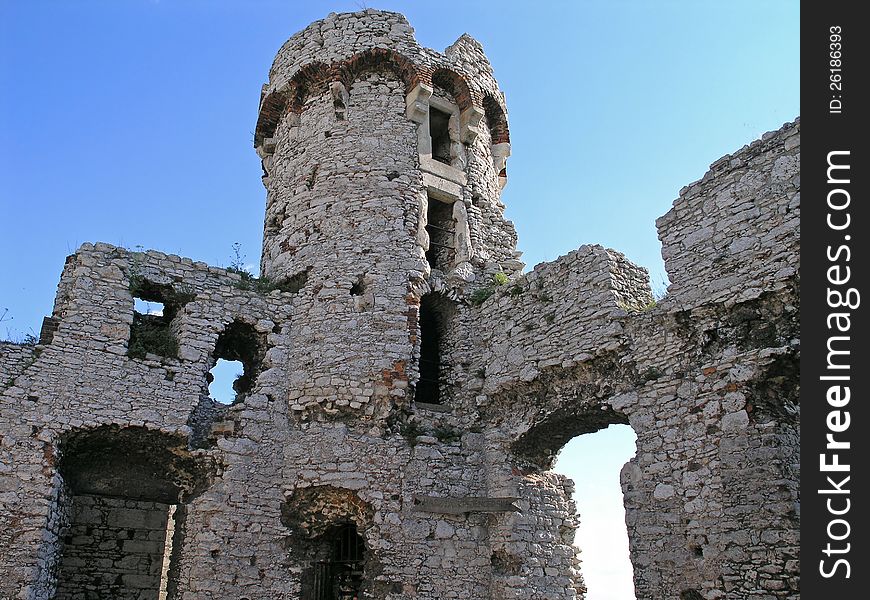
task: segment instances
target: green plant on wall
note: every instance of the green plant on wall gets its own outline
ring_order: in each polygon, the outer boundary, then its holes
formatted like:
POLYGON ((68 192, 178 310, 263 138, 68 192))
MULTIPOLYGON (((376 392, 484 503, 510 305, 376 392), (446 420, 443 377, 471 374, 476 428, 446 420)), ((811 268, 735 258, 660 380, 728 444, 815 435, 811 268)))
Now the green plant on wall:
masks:
POLYGON ((490 285, 475 290, 469 297, 469 302, 474 306, 480 306, 496 292, 497 288, 504 286, 509 282, 507 275, 502 272, 499 272, 492 275, 491 281, 490 285))
POLYGON ((232 245, 233 254, 229 265, 225 270, 230 273, 236 274, 241 278, 233 284, 237 289, 265 294, 277 290, 284 292, 297 293, 305 284, 307 280, 307 271, 303 271, 291 277, 278 281, 274 281, 265 276, 257 277, 248 270, 245 264, 245 256, 241 251, 241 244, 237 242, 232 245))

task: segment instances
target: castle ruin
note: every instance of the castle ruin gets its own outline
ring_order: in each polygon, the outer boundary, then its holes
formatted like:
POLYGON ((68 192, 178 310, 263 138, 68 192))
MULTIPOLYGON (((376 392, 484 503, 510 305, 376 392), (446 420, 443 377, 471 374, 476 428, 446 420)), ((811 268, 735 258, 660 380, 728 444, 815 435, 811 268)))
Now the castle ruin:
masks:
POLYGON ((671 286, 666 297, 654 304, 646 272, 613 250, 590 244, 526 273, 500 199, 511 145, 505 103, 480 44, 465 34, 442 53, 420 47, 403 15, 368 10, 329 16, 293 36, 279 51, 262 91, 254 144, 262 163, 267 196, 260 278, 155 251, 135 252, 105 244, 85 244, 66 260, 53 309, 35 346, 0 343, 0 599, 123 600, 576 599, 585 592, 574 537, 577 520, 570 480, 549 470, 557 453, 571 438, 621 422, 637 433, 637 454, 620 473, 638 599, 774 600, 799 597, 798 390, 799 121, 789 124, 713 164, 703 178, 687 187, 657 224, 671 286), (209 372, 220 358, 243 363, 234 403, 223 405, 208 396, 209 372), (160 315, 135 312, 134 298, 162 303, 160 315))

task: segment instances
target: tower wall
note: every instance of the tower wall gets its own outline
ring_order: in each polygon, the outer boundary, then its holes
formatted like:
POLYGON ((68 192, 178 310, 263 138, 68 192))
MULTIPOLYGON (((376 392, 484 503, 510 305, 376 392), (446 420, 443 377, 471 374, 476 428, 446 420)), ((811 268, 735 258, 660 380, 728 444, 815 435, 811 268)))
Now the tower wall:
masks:
POLYGON ((359 15, 332 15, 292 37, 279 52, 263 92, 255 145, 262 159, 267 198, 262 265, 262 275, 274 281, 305 278, 306 284, 297 306, 305 325, 298 331, 290 361, 294 364, 291 403, 294 414, 325 413, 385 415, 394 403, 406 407, 418 377, 419 334, 418 315, 421 295, 434 290, 449 296, 459 312, 467 308, 457 301, 488 285, 494 272, 513 273, 520 269, 514 227, 504 219, 500 197, 510 140, 502 97, 479 43, 464 35, 443 54, 418 46, 403 15, 370 11, 359 15), (439 157, 433 142, 434 111, 448 115, 449 155, 439 157), (429 223, 430 205, 437 204, 449 217, 434 230, 429 223), (442 245, 448 246, 443 263, 429 264, 442 245))
MULTIPOLYGON (((395 262, 391 267, 413 278, 429 274, 422 256, 428 248, 425 214, 419 214, 427 194, 461 206, 456 259, 442 275, 448 276, 459 266, 450 283, 462 293, 465 285, 486 270, 514 272, 522 267, 515 254, 516 235, 513 226, 505 220, 499 198, 510 144, 504 102, 480 45, 465 35, 442 54, 418 46, 403 15, 368 10, 364 15, 331 15, 292 37, 279 52, 263 90, 254 146, 263 160, 267 205, 262 272, 272 278, 287 277, 309 266, 316 255, 323 266, 342 271, 347 255, 340 251, 331 264, 326 260, 336 240, 326 241, 313 230, 330 227, 330 220, 359 222, 361 215, 348 216, 360 206, 370 213, 400 207, 405 220, 399 223, 391 213, 385 216, 399 246, 382 248, 379 260, 395 262), (433 161, 429 122, 431 106, 450 112, 450 164, 433 161), (399 230, 403 228, 407 243, 399 243, 399 230)), ((363 246, 373 244, 372 238, 363 239, 363 246)))

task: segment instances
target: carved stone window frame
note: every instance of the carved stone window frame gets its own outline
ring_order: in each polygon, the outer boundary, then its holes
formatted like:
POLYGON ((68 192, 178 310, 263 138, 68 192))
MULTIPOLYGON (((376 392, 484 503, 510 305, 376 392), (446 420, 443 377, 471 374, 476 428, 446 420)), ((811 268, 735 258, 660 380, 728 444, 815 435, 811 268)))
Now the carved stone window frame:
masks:
POLYGON ((427 219, 428 197, 453 205, 453 217, 455 222, 454 257, 451 269, 463 266, 471 259, 474 251, 471 247, 466 202, 463 196, 463 188, 468 185, 465 170, 466 160, 464 144, 473 142, 478 134, 478 127, 484 113, 473 105, 460 112, 459 105, 433 95, 433 87, 419 83, 406 97, 406 116, 417 125, 417 144, 421 170, 426 194, 421 199, 418 233, 418 241, 425 252, 429 250, 429 237, 426 231, 427 219), (433 159, 429 124, 430 106, 450 115, 449 131, 451 140, 451 166, 433 159))

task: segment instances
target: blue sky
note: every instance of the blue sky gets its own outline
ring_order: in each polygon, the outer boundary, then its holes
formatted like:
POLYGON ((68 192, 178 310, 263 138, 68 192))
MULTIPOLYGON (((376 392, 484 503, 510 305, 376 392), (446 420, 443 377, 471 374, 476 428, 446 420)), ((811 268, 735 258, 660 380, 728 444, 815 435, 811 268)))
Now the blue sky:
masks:
MULTIPOLYGON (((529 266, 559 256, 584 243, 600 243, 620 250, 650 270, 655 284, 665 279, 654 220, 669 209, 681 187, 701 177, 711 162, 799 115, 799 3, 795 1, 616 0, 547 2, 444 0, 433 2, 129 0, 29 1, 0 0, 0 315, 8 308, 0 337, 37 333, 42 316, 49 314, 64 257, 86 240, 153 248, 224 266, 232 260, 232 243, 240 242, 249 262, 257 263, 265 198, 258 160, 251 145, 259 94, 275 52, 290 35, 329 12, 357 10, 364 5, 406 13, 422 44, 441 50, 466 31, 482 42, 507 97, 513 154, 508 163, 510 180, 503 196, 529 266)), ((590 594, 589 600, 627 597, 590 594)))

